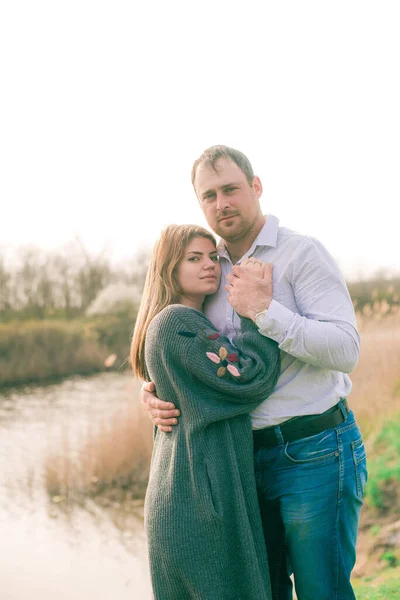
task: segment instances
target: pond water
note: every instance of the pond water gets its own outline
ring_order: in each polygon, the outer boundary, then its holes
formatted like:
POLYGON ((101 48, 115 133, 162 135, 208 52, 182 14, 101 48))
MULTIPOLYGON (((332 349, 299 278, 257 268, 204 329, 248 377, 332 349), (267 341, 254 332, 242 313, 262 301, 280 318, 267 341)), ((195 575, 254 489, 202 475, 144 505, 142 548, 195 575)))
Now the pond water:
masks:
POLYGON ((111 600, 146 600, 152 598, 147 563, 147 550, 143 531, 142 510, 140 506, 127 512, 117 504, 105 509, 88 500, 85 508, 76 507, 65 510, 49 498, 44 487, 44 461, 49 452, 60 446, 60 441, 68 435, 68 446, 73 447, 84 440, 85 432, 107 416, 126 409, 127 404, 134 402, 137 390, 131 376, 108 373, 85 378, 74 377, 57 384, 10 389, 0 395, 0 596, 2 600, 111 600))

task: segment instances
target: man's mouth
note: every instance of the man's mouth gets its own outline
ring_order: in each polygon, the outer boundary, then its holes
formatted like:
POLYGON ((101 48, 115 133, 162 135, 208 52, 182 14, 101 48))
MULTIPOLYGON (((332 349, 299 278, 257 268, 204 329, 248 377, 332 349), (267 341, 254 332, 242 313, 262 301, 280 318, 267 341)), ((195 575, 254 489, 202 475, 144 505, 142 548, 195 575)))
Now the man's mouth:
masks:
POLYGON ((219 219, 218 222, 220 222, 232 219, 233 218, 238 215, 234 214, 232 215, 224 216, 219 219))

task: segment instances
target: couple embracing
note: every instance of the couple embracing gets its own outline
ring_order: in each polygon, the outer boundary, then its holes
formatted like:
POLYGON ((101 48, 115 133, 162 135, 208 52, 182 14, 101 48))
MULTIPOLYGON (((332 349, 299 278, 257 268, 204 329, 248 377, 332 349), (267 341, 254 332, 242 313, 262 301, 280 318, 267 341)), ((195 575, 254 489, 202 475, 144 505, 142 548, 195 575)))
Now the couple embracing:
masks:
POLYGON ((293 600, 292 573, 298 600, 354 600, 350 577, 354 564, 359 515, 367 476, 365 452, 361 434, 346 400, 352 386, 347 374, 353 370, 359 356, 359 340, 352 303, 343 277, 322 243, 279 226, 276 216, 263 216, 259 202, 263 187, 245 154, 225 146, 215 146, 205 151, 192 167, 192 184, 209 226, 221 239, 218 245, 212 233, 196 225, 166 227, 154 248, 132 341, 131 357, 134 373, 146 382, 140 395, 155 424, 154 445, 145 506, 145 518, 153 593, 156 600, 293 600))

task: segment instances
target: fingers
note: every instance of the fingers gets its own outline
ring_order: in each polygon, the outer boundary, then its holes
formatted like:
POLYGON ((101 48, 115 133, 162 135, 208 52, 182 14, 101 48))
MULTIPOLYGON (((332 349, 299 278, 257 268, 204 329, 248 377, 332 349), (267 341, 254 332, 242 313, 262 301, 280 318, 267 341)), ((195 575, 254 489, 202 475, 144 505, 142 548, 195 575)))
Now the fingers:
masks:
POLYGON ((253 256, 249 257, 247 257, 242 260, 240 264, 243 266, 264 264, 263 261, 260 260, 253 256))
POLYGON ((180 411, 177 409, 170 410, 158 409, 152 408, 150 412, 151 412, 153 419, 161 419, 161 421, 167 419, 172 419, 172 418, 180 416, 180 411))
POLYGON ((152 381, 148 382, 144 381, 141 388, 142 391, 153 392, 155 391, 155 385, 152 381))
MULTIPOLYGON (((168 432, 172 431, 173 426, 177 425, 178 421, 177 417, 180 416, 180 412, 178 409, 168 410, 152 408, 149 411, 149 415, 151 419, 153 424, 159 428, 163 432, 168 432)), ((172 405, 172 403, 162 403, 165 405, 172 405)))
POLYGON ((178 421, 178 419, 177 418, 163 419, 165 418, 156 417, 152 419, 153 423, 158 426, 168 426, 177 425, 178 421))
POLYGON ((154 410, 171 413, 166 415, 167 417, 174 416, 179 416, 179 410, 175 410, 175 405, 171 402, 167 402, 156 397, 154 392, 148 392, 143 385, 139 395, 141 402, 147 410, 153 413, 154 410))
POLYGON ((178 409, 175 409, 175 405, 171 402, 167 402, 159 399, 152 394, 150 403, 151 411, 153 413, 157 412, 157 417, 159 413, 168 418, 172 416, 179 416, 180 412, 178 409))
POLYGON ((150 414, 153 424, 157 426, 161 432, 171 432, 173 426, 178 424, 178 419, 172 415, 178 415, 180 414, 179 410, 167 411, 163 411, 153 410, 150 414))
POLYGON ((236 265, 237 269, 237 278, 243 278, 247 276, 260 279, 265 277, 265 263, 262 261, 251 257, 245 259, 238 265, 236 265))
POLYGON ((245 270, 246 271, 253 272, 254 274, 258 274, 262 272, 266 264, 262 261, 253 257, 243 259, 239 264, 234 265, 232 268, 232 274, 227 275, 227 280, 231 283, 233 283, 235 279, 240 278, 241 273, 245 270))
POLYGON ((225 287, 225 289, 228 295, 228 299, 230 302, 230 297, 233 291, 233 286, 230 284, 226 284, 225 287))
POLYGON ((241 263, 237 264, 232 267, 232 273, 236 278, 240 278, 241 274, 245 271, 251 272, 255 274, 261 273, 265 263, 251 257, 249 258, 245 258, 241 263))
POLYGON ((272 281, 273 263, 266 263, 254 257, 250 257, 243 260, 238 267, 242 267, 242 269, 248 271, 254 275, 261 276, 272 281))
MULTIPOLYGON (((234 277, 232 278, 239 277, 240 275, 240 266, 242 265, 235 264, 237 265, 233 265, 232 269, 232 273, 234 277)), ((231 276, 230 274, 229 276, 231 276)))
POLYGON ((248 257, 250 258, 245 258, 240 264, 241 267, 245 269, 254 270, 252 269, 258 270, 263 269, 265 264, 264 262, 254 257, 248 257))
POLYGON ((172 426, 166 426, 158 425, 158 429, 162 432, 167 433, 172 431, 172 426))

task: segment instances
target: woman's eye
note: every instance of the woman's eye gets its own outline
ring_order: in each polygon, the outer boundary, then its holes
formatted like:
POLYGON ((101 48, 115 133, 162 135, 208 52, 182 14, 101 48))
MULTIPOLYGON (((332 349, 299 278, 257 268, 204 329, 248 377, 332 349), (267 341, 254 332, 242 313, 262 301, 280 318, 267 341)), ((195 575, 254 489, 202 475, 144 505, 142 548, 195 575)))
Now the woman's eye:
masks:
POLYGON ((214 262, 218 262, 219 260, 219 256, 217 255, 212 257, 211 257, 214 262))

